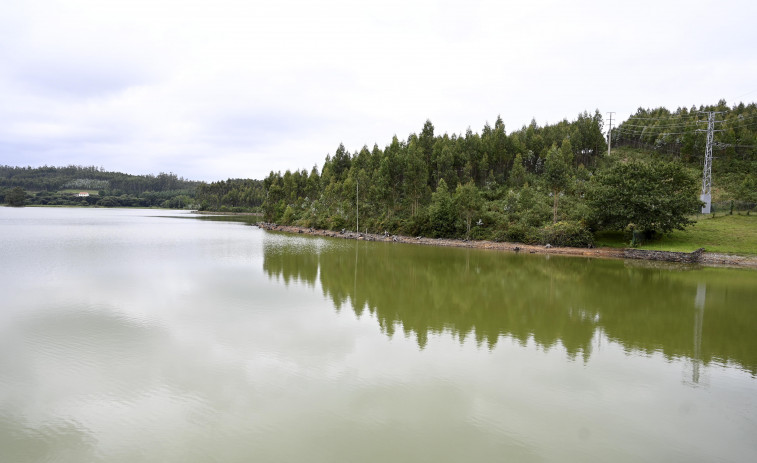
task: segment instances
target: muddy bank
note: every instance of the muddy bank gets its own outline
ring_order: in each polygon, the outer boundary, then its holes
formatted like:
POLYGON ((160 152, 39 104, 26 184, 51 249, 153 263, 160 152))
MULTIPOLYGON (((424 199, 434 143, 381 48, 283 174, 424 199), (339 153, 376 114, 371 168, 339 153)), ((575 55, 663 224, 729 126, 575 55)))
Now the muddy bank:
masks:
POLYGON ((370 241, 394 242, 435 246, 473 248, 537 254, 548 254, 605 258, 628 259, 651 261, 660 261, 715 266, 757 268, 757 257, 731 255, 705 252, 703 248, 690 253, 642 250, 630 248, 578 248, 535 245, 529 245, 518 243, 449 239, 376 234, 347 231, 333 231, 260 222, 256 225, 262 229, 287 233, 370 241))

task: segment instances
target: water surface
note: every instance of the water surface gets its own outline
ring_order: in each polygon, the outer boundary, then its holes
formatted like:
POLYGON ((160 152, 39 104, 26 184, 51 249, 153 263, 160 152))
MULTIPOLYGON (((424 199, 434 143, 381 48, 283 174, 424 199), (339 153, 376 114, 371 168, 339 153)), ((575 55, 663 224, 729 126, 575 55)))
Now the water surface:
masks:
POLYGON ((198 219, 187 213, 149 210, 0 208, 0 461, 334 462, 339 461, 752 461, 757 454, 757 271, 673 266, 621 260, 598 260, 328 239, 268 233, 242 223, 198 219))

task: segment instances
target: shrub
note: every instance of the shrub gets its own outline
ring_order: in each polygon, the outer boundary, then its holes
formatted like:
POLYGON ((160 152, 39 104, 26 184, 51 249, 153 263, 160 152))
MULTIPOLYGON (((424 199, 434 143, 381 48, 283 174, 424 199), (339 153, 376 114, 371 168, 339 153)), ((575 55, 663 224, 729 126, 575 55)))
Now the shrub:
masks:
POLYGON ((580 222, 567 221, 563 221, 544 226, 541 230, 541 244, 550 244, 556 246, 579 247, 592 247, 594 244, 594 238, 592 233, 580 222))
MULTIPOLYGON (((118 199, 112 196, 107 196, 102 199, 101 199, 97 202, 97 206, 106 207, 120 207, 121 205, 118 199)), ((54 202, 57 203, 57 201, 54 202)), ((53 202, 50 203, 53 204, 53 202)))
POLYGON ((289 225, 293 224, 295 219, 296 219, 296 215, 294 209, 289 205, 288 205, 285 210, 283 215, 280 221, 284 224, 289 225))
POLYGON ((492 239, 495 241, 517 242, 527 244, 536 244, 540 242, 540 235, 538 229, 534 228, 523 222, 517 222, 508 224, 492 234, 492 239))

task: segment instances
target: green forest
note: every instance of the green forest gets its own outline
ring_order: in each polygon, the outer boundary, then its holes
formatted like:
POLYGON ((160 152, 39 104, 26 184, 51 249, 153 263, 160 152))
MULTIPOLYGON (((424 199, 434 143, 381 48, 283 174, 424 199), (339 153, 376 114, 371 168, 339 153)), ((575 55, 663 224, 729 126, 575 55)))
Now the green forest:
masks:
POLYGON ((378 144, 351 151, 341 144, 323 160, 323 167, 272 172, 264 180, 234 179, 209 183, 185 180, 171 173, 137 176, 80 166, 31 168, 0 166, 0 201, 10 204, 186 208, 225 212, 261 212, 266 222, 315 228, 445 238, 481 239, 573 246, 592 246, 597 231, 614 230, 642 240, 688 227, 702 206, 699 201, 709 113, 714 119, 713 211, 754 211, 757 205, 757 107, 754 103, 729 106, 723 100, 712 106, 641 109, 611 130, 609 154, 604 120, 600 111, 579 113, 574 120, 540 126, 536 121, 508 133, 500 116, 477 133, 469 129, 463 134, 436 134, 433 123, 428 119, 419 131, 402 138, 395 136, 382 148, 378 144), (91 193, 88 197, 77 197, 79 190, 91 193))
POLYGON ((105 171, 102 167, 69 165, 64 167, 22 167, 0 166, 0 202, 12 205, 134 207, 158 207, 178 209, 197 209, 236 212, 259 210, 265 198, 263 182, 259 180, 238 179, 209 183, 188 180, 173 173, 161 173, 157 175, 131 175, 118 172, 105 171), (77 195, 84 191, 90 196, 82 197, 77 195))
POLYGON ((179 208, 191 207, 195 203, 196 189, 202 182, 186 180, 172 173, 161 173, 157 175, 131 175, 118 172, 112 172, 93 166, 71 166, 61 167, 44 166, 35 168, 23 167, 0 166, 0 202, 8 202, 8 197, 13 198, 15 203, 21 202, 25 205, 126 207, 156 207, 179 208), (90 196, 82 197, 77 195, 81 192, 86 192, 90 196))
POLYGON ((500 117, 477 134, 468 129, 464 135, 435 134, 433 123, 427 120, 420 131, 400 140, 396 135, 383 149, 377 145, 350 152, 342 145, 326 158, 322 169, 271 172, 264 182, 267 195, 262 207, 265 219, 270 222, 336 230, 340 229, 449 238, 483 239, 572 246, 592 246, 595 232, 612 229, 648 239, 692 224, 692 217, 702 208, 699 201, 708 112, 717 112, 714 176, 714 210, 725 207, 753 210, 757 205, 757 142, 755 138, 757 106, 740 104, 730 109, 723 100, 716 105, 676 109, 639 109, 636 114, 612 130, 612 152, 608 155, 604 121, 599 111, 580 113, 575 120, 540 127, 535 121, 508 134, 500 117))

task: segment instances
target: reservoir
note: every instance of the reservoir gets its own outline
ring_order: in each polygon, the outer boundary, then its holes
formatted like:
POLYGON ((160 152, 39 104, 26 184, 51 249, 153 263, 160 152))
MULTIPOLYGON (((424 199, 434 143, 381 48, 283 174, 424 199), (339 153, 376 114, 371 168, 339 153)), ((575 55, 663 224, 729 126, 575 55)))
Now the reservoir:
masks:
POLYGON ((743 462, 757 459, 757 271, 528 254, 311 237, 262 231, 239 218, 204 217, 184 211, 64 208, 0 208, 0 462, 609 462, 743 462))

